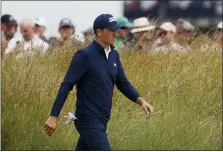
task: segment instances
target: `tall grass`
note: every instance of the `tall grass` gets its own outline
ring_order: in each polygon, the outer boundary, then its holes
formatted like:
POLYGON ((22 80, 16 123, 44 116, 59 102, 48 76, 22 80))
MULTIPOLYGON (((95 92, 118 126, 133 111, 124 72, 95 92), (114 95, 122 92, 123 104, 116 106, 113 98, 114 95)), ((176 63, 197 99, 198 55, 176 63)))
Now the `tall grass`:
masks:
MULTIPOLYGON (((222 69, 221 46, 214 52, 203 52, 198 48, 193 47, 188 53, 180 54, 172 52, 165 54, 154 54, 150 52, 120 52, 122 63, 129 79, 144 98, 154 106, 154 115, 150 120, 146 119, 143 111, 140 106, 130 101, 115 89, 114 93, 112 115, 108 125, 108 136, 113 150, 222 150, 222 96, 221 92, 222 88, 222 69)), ((71 91, 60 115, 56 132, 50 137, 46 136, 44 132, 44 124, 47 119, 58 90, 71 59, 73 55, 80 47, 70 47, 68 48, 53 48, 44 56, 36 56, 32 58, 21 60, 16 59, 13 57, 4 57, 2 61, 2 117, 1 121, 2 129, 2 150, 74 150, 77 140, 79 136, 73 124, 66 126, 64 116, 70 111, 75 111, 75 88, 71 91)))

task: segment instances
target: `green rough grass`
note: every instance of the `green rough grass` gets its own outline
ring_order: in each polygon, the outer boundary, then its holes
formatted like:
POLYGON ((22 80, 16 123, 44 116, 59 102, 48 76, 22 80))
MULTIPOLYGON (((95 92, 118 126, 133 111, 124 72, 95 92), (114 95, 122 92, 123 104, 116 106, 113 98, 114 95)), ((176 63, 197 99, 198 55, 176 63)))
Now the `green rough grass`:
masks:
MULTIPOLYGON (((120 52, 122 62, 127 76, 143 97, 154 106, 154 116, 149 120, 147 120, 141 107, 130 101, 115 89, 114 93, 112 115, 108 125, 108 136, 113 150, 222 150, 222 96, 221 92, 222 88, 222 68, 221 47, 218 52, 203 52, 194 49, 185 54, 170 53, 166 54, 153 54, 149 52, 120 52)), ((2 150, 74 150, 79 135, 72 123, 68 126, 64 124, 66 119, 63 116, 70 111, 75 111, 75 88, 71 91, 67 100, 61 112, 56 132, 50 137, 46 136, 44 132, 44 124, 47 119, 58 90, 73 54, 78 48, 56 48, 50 50, 46 56, 38 56, 24 60, 18 60, 13 57, 4 57, 2 63, 2 117, 1 121, 2 129, 2 150)))

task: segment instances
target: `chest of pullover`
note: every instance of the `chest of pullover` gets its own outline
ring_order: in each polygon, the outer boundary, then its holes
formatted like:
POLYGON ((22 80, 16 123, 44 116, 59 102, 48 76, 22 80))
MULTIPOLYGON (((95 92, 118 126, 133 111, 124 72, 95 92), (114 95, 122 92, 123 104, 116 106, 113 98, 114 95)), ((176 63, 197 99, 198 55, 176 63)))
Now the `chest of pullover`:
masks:
POLYGON ((77 84, 76 86, 77 90, 77 94, 76 113, 77 118, 79 117, 83 119, 87 119, 90 117, 95 116, 101 119, 106 120, 110 117, 110 115, 112 104, 112 99, 114 87, 114 85, 116 81, 118 70, 117 63, 117 59, 118 57, 116 53, 117 52, 111 51, 108 56, 108 60, 106 57, 105 52, 100 46, 95 45, 88 48, 86 48, 86 50, 87 54, 89 50, 88 59, 89 64, 88 67, 89 67, 87 72, 80 80, 77 84))
POLYGON ((128 80, 125 75, 119 57, 118 52, 112 49, 107 58, 103 47, 95 41, 91 45, 77 52, 74 56, 68 69, 63 82, 62 83, 58 93, 51 112, 51 115, 58 116, 70 90, 71 90, 76 83, 77 94, 76 109, 76 117, 79 119, 98 119, 102 121, 107 121, 110 117, 112 105, 112 98, 115 84, 122 93, 127 96, 130 100, 135 101, 140 96, 135 89, 128 80))

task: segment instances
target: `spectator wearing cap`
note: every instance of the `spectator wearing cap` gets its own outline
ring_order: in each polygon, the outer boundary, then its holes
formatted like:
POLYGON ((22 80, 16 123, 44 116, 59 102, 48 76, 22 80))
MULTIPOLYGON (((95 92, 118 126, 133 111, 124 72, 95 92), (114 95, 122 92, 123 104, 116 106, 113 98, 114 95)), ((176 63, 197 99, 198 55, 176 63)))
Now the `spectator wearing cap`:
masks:
POLYGON ((89 28, 83 32, 84 36, 84 42, 87 44, 89 44, 93 42, 94 36, 94 32, 93 28, 89 28))
POLYGON ((15 19, 13 18, 14 17, 8 14, 6 14, 1 17, 1 21, 2 39, 2 40, 6 39, 4 40, 8 41, 13 38, 17 31, 17 23, 15 19))
POLYGON ((94 20, 93 26, 96 38, 91 44, 77 52, 74 55, 70 65, 52 108, 50 115, 45 124, 45 130, 48 135, 52 135, 56 128, 57 123, 57 119, 68 95, 68 94, 76 83, 77 97, 75 116, 78 118, 75 121, 75 126, 80 135, 77 143, 76 150, 92 150, 101 151, 111 150, 106 131, 108 122, 110 118, 112 103, 112 98, 115 84, 120 91, 131 100, 136 103, 140 104, 147 113, 149 117, 152 111, 152 106, 143 99, 129 81, 126 76, 120 60, 118 52, 114 49, 113 44, 115 40, 117 30, 122 27, 117 23, 112 15, 108 14, 101 14, 94 20))
POLYGON ((68 18, 64 18, 60 21, 59 26, 59 33, 60 35, 59 40, 60 44, 64 45, 64 44, 68 45, 72 44, 75 40, 75 27, 72 21, 68 18))
POLYGON ((130 33, 130 29, 134 28, 133 27, 133 25, 126 17, 122 16, 117 19, 117 23, 121 25, 123 27, 117 31, 118 36, 117 37, 115 42, 114 45, 116 49, 123 48, 129 48, 130 46, 130 42, 132 38, 132 34, 130 33))
POLYGON ((47 25, 46 20, 45 19, 41 17, 37 17, 35 21, 35 33, 38 37, 39 35, 39 38, 46 42, 47 42, 47 40, 45 36, 44 35, 47 25))
POLYGON ((198 33, 198 29, 188 21, 181 18, 177 20, 176 27, 177 37, 178 41, 179 41, 188 45, 188 44, 192 44, 191 43, 195 37, 196 37, 198 33))
POLYGON ((17 23, 15 19, 13 18, 14 17, 8 14, 6 14, 1 17, 1 54, 3 55, 6 48, 8 44, 8 41, 17 35, 18 35, 17 30, 17 23))
POLYGON ((20 23, 20 27, 21 35, 13 38, 9 42, 5 52, 6 55, 11 53, 15 50, 18 49, 20 50, 21 48, 21 53, 16 57, 22 57, 31 56, 35 54, 37 50, 45 54, 48 48, 48 44, 42 40, 37 36, 35 34, 34 27, 35 29, 35 24, 33 20, 28 18, 23 18, 20 23))
POLYGON ((185 48, 176 42, 175 38, 177 31, 176 32, 176 27, 170 22, 165 22, 161 24, 159 28, 158 26, 158 38, 154 40, 152 47, 152 50, 156 52, 165 52, 165 53, 169 51, 170 50, 174 50, 180 52, 185 52, 187 51, 186 48, 185 48))
POLYGON ((137 49, 142 50, 147 50, 148 52, 148 48, 149 50, 151 44, 150 44, 152 40, 155 28, 156 28, 156 26, 151 24, 152 23, 148 20, 149 19, 145 17, 141 17, 136 19, 133 21, 133 30, 132 28, 131 33, 133 33, 134 37, 134 42, 137 48, 137 49))

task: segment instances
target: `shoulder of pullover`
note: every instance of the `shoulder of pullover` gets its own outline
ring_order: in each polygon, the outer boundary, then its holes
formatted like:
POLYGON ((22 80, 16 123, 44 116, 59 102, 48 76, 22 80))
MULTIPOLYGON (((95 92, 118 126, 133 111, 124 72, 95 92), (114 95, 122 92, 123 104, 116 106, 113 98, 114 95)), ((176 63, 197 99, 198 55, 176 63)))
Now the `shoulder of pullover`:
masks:
MULTIPOLYGON (((87 55, 89 59, 97 50, 96 51, 97 48, 93 45, 95 44, 90 44, 90 45, 82 49, 85 53, 86 57, 87 55)), ((114 49, 112 49, 113 53, 119 58, 119 55, 118 51, 117 51, 114 49)))
POLYGON ((97 52, 95 51, 97 51, 95 46, 92 44, 91 44, 86 47, 80 50, 84 51, 83 52, 88 58, 89 60, 93 54, 97 52))

